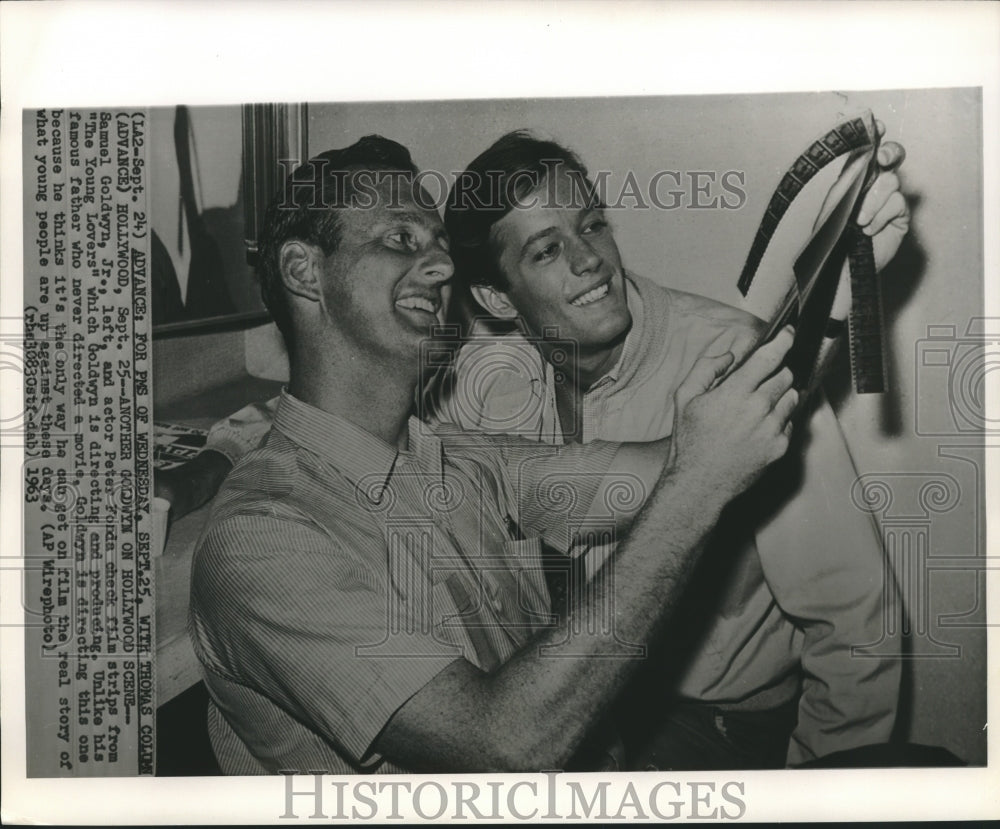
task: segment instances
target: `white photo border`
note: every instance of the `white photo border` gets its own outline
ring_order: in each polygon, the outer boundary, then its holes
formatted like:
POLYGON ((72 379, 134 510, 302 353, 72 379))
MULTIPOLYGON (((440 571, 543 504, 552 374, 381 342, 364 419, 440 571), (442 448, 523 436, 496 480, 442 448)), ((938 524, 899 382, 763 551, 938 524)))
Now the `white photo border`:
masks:
MULTIPOLYGON (((571 3, 344 2, 338 3, 28 2, 0 6, 2 109, 0 120, 2 278, 0 315, 21 307, 21 111, 25 107, 234 103, 257 101, 337 101, 690 94, 976 86, 983 89, 985 275, 1000 275, 1000 151, 1000 6, 981 3, 698 3, 607 2, 571 3), (455 59, 470 69, 457 74, 448 68, 455 59), (590 55, 587 71, 579 71, 581 54, 590 55)), ((25 778, 23 638, 15 623, 21 608, 18 573, 4 569, 0 594, 2 614, 3 821, 10 823, 284 823, 285 780, 231 778, 42 780, 25 778)), ((798 771, 791 786, 788 773, 672 774, 676 781, 738 779, 745 782, 746 820, 965 819, 1000 816, 1000 742, 989 735, 990 767, 972 769, 798 771)), ((4 462, 0 511, 4 557, 18 555, 21 507, 17 466, 4 462)), ((998 720, 997 689, 1000 685, 998 637, 992 629, 988 638, 989 712, 998 720)), ((1000 315, 1000 280, 986 278, 986 315, 1000 315)), ((1000 504, 997 469, 987 467, 986 504, 1000 504)), ((988 621, 998 624, 996 572, 988 585, 988 621)), ((22 395, 20 380, 4 376, 2 395, 22 395)), ((995 509, 989 520, 988 552, 997 553, 995 509)), ((620 792, 628 781, 623 774, 611 782, 620 792)))

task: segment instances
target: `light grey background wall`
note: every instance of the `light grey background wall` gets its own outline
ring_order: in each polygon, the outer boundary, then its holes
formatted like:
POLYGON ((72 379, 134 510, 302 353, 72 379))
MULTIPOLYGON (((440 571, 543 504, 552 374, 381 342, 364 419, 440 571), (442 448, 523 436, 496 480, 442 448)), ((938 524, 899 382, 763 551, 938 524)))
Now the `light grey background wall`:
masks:
MULTIPOLYGON (((379 133, 406 144, 423 170, 457 171, 506 130, 526 127, 551 136, 575 148, 592 171, 611 170, 608 192, 619 193, 630 170, 644 188, 659 170, 677 171, 688 190, 677 209, 627 209, 611 211, 626 266, 663 283, 737 304, 736 280, 766 203, 784 170, 809 143, 844 117, 869 107, 886 126, 886 138, 903 142, 908 154, 900 175, 914 211, 911 233, 884 277, 891 394, 858 398, 849 388, 844 359, 828 389, 893 551, 912 627, 904 692, 904 730, 912 741, 946 746, 972 764, 986 761, 985 575, 975 557, 985 555, 982 450, 969 432, 970 424, 982 426, 983 354, 998 354, 1000 334, 992 323, 993 340, 965 336, 971 321, 983 314, 982 218, 982 159, 979 91, 941 90, 657 98, 314 105, 310 106, 310 153, 347 145, 366 133, 379 133), (746 202, 737 209, 695 209, 688 172, 715 172, 716 182, 698 201, 735 197, 720 188, 725 171, 743 172, 746 202), (928 345, 928 326, 943 336, 928 345)), ((661 179, 661 201, 669 205, 675 178, 661 179)), ((426 179, 433 196, 437 179, 426 179)))

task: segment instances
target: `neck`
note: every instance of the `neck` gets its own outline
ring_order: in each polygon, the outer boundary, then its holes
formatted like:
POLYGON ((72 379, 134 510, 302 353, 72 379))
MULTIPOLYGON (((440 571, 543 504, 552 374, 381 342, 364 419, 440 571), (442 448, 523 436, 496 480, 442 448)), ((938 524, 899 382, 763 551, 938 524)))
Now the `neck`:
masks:
MULTIPOLYGON (((625 343, 626 333, 623 333, 619 338, 605 347, 582 350, 571 356, 569 360, 562 368, 568 382, 564 386, 578 389, 580 394, 585 392, 612 369, 620 359, 625 343)), ((540 345, 545 361, 550 361, 552 350, 543 340, 540 345)))
POLYGON ((399 370, 399 366, 345 343, 339 342, 319 345, 307 343, 296 349, 290 374, 289 392, 304 402, 349 421, 391 445, 401 449, 407 449, 407 423, 413 407, 416 378, 399 370), (317 354, 324 355, 322 359, 316 359, 317 354))
POLYGON ((609 372, 616 365, 620 358, 624 347, 625 337, 624 334, 609 348, 593 352, 581 353, 578 357, 575 375, 578 379, 581 388, 584 392, 609 372))
MULTIPOLYGON (((582 441, 582 402, 584 393, 595 383, 609 372, 620 358, 624 345, 624 335, 615 343, 604 349, 579 354, 567 365, 563 365, 556 376, 564 378, 561 383, 557 378, 554 382, 554 392, 558 416, 564 440, 569 443, 582 441)), ((544 358, 548 361, 550 355, 542 345, 544 358)))

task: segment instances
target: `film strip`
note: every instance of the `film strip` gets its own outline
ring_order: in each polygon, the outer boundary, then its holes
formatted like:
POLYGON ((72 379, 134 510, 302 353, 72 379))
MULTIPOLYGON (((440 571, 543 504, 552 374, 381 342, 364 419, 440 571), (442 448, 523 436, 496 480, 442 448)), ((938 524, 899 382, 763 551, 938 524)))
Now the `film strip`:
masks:
POLYGON ((880 285, 876 272, 872 239, 855 224, 851 228, 851 244, 849 258, 852 298, 852 306, 849 319, 849 334, 850 356, 855 389, 860 394, 881 393, 886 390, 885 359, 882 306, 880 285))
MULTIPOLYGON (((884 392, 886 384, 880 291, 876 273, 871 239, 858 228, 852 215, 847 231, 850 243, 847 252, 851 275, 852 305, 849 324, 852 373, 856 391, 860 394, 884 392)), ((878 133, 865 123, 872 118, 869 114, 846 121, 833 128, 798 157, 779 183, 769 202, 738 280, 738 289, 746 296, 778 225, 799 193, 817 173, 837 158, 852 152, 870 148, 877 153, 878 133)), ((874 160, 864 189, 870 185, 876 174, 874 160)))

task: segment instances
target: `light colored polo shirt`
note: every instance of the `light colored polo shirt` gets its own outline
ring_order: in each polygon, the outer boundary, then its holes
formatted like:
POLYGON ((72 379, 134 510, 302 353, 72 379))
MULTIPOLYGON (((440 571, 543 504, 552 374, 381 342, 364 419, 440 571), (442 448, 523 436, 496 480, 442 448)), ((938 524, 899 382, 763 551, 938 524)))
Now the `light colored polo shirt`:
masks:
MULTIPOLYGON (((789 764, 801 763, 832 752, 887 741, 894 726, 902 667, 891 639, 898 637, 898 592, 871 515, 860 511, 849 496, 857 474, 832 409, 822 401, 803 428, 803 451, 793 453, 725 517, 719 540, 729 551, 712 559, 717 589, 700 594, 688 626, 674 625, 674 632, 698 629, 687 665, 665 665, 664 681, 684 698, 746 709, 773 707, 794 698, 802 681, 798 723, 789 750, 789 764)), ((669 289, 630 273, 625 285, 633 323, 616 366, 583 395, 582 440, 651 441, 671 435, 674 415, 673 394, 702 353, 723 354, 736 339, 753 335, 760 323, 745 312, 700 296, 669 289)), ((442 403, 440 417, 474 431, 515 434, 551 444, 563 443, 554 394, 554 367, 526 337, 516 334, 475 339, 463 347, 455 363, 454 394, 442 403)), ((610 551, 591 550, 591 572, 610 551)))

